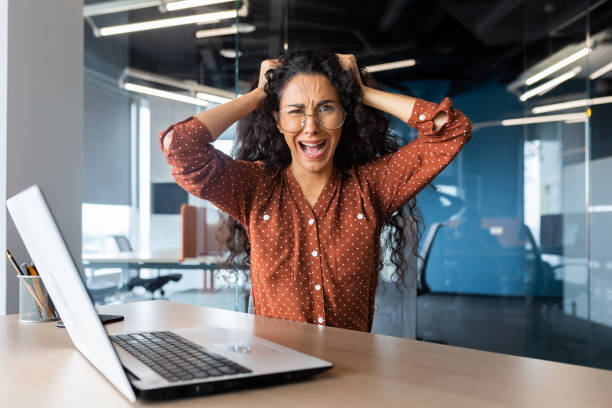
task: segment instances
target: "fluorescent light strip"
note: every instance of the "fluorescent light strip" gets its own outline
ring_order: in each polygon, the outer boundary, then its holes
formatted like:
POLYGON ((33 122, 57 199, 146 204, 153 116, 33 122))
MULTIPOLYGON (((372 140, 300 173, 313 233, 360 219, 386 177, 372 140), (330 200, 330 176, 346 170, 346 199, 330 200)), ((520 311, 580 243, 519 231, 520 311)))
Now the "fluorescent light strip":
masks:
POLYGON ((209 22, 222 19, 234 18, 238 15, 236 10, 228 10, 217 12, 200 14, 196 15, 171 18, 135 23, 106 27, 100 28, 100 36, 106 36, 156 29, 182 25, 209 22))
POLYGON ((532 89, 522 94, 519 98, 523 102, 529 99, 534 96, 539 95, 546 93, 554 88, 560 84, 574 77, 580 72, 581 68, 580 67, 576 67, 571 70, 555 78, 532 89))
POLYGON ((577 100, 554 104, 535 107, 532 109, 532 113, 537 114, 560 110, 569 109, 580 107, 610 103, 612 103, 612 96, 608 96, 604 97, 601 97, 589 99, 585 99, 577 100))
POLYGON ((590 206, 589 207, 589 211, 595 213, 608 212, 612 212, 612 205, 592 205, 590 206))
POLYGON ((161 0, 153 0, 149 1, 137 0, 113 0, 99 3, 85 5, 83 8, 83 13, 84 17, 89 17, 122 12, 146 8, 161 6, 161 0))
POLYGON ((376 72, 401 68, 408 67, 416 65, 416 61, 413 59, 404 60, 393 62, 367 66, 366 70, 371 73, 376 72))
POLYGON ((127 82, 123 85, 124 89, 130 91, 159 97, 172 100, 186 103, 206 107, 204 106, 208 106, 208 102, 204 100, 184 95, 178 94, 173 92, 165 91, 158 89, 127 82))
POLYGON ((151 190, 150 182, 151 170, 150 164, 151 156, 150 146, 152 137, 151 132, 150 109, 147 101, 141 101, 139 109, 139 204, 139 250, 148 250, 150 242, 150 228, 151 202, 150 198, 151 190))
POLYGON ((587 120, 587 114, 583 112, 579 113, 565 114, 531 117, 501 120, 501 126, 511 126, 527 124, 551 122, 573 120, 587 120))
POLYGON ((208 101, 221 104, 231 101, 232 99, 214 95, 209 94, 201 92, 197 92, 196 95, 197 98, 208 101))
POLYGON ((525 81, 525 85, 529 86, 550 75, 558 71, 572 63, 584 57, 589 54, 593 50, 590 48, 584 48, 579 51, 569 56, 547 68, 532 76, 527 78, 525 81))
POLYGON ((578 119, 568 120, 563 121, 567 124, 582 123, 586 122, 586 119, 582 118, 578 119))
POLYGON ((198 38, 212 37, 215 36, 232 35, 238 33, 249 33, 255 31, 255 26, 248 24, 239 24, 238 26, 234 25, 228 27, 218 28, 212 29, 200 30, 195 33, 195 37, 198 38))
POLYGON ((600 68, 592 73, 591 72, 590 79, 593 80, 603 75, 609 71, 612 70, 612 62, 609 63, 601 68, 600 68))
POLYGON ((184 0, 180 1, 168 2, 165 6, 168 11, 172 11, 190 8, 217 4, 229 2, 234 0, 184 0))

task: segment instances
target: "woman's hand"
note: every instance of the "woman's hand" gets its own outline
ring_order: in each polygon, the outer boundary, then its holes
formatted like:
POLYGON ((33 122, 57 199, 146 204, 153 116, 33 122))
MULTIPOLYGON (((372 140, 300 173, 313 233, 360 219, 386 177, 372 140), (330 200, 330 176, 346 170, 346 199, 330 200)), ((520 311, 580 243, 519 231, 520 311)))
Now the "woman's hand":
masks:
POLYGON ((336 54, 339 59, 342 66, 345 70, 352 72, 358 81, 359 85, 363 87, 363 84, 361 78, 359 69, 356 60, 355 56, 351 54, 336 54))
POLYGON ((269 70, 278 68, 280 65, 280 63, 278 59, 268 59, 261 62, 260 69, 258 88, 262 89, 262 91, 264 87, 267 82, 265 75, 269 70))

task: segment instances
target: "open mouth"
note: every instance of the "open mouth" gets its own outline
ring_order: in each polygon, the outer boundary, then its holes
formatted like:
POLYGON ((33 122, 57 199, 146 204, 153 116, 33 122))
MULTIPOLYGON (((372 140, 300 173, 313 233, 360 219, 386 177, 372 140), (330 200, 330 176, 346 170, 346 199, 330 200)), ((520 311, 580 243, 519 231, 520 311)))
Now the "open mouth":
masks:
POLYGON ((302 142, 298 143, 301 149, 305 155, 309 158, 317 158, 321 156, 325 153, 327 146, 327 141, 322 141, 322 142, 314 144, 302 142))

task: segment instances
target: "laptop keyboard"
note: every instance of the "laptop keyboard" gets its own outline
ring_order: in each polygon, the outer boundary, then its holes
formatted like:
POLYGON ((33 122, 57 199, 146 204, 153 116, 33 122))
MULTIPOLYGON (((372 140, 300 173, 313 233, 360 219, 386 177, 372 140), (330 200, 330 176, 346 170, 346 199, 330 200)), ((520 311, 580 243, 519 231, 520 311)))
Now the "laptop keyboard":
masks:
POLYGON ((151 368, 168 381, 175 382, 247 373, 252 371, 228 359, 206 349, 172 332, 165 331, 161 332, 148 332, 133 334, 108 336, 111 340, 151 368))

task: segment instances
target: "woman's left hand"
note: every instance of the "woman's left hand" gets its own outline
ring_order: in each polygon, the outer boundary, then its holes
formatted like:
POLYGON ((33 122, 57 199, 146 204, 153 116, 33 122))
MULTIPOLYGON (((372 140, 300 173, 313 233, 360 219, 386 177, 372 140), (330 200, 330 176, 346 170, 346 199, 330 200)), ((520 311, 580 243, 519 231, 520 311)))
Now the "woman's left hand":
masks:
POLYGON ((341 64, 345 70, 353 72, 353 73, 357 80, 360 85, 363 86, 361 78, 360 73, 356 60, 355 56, 351 54, 336 54, 341 64))

